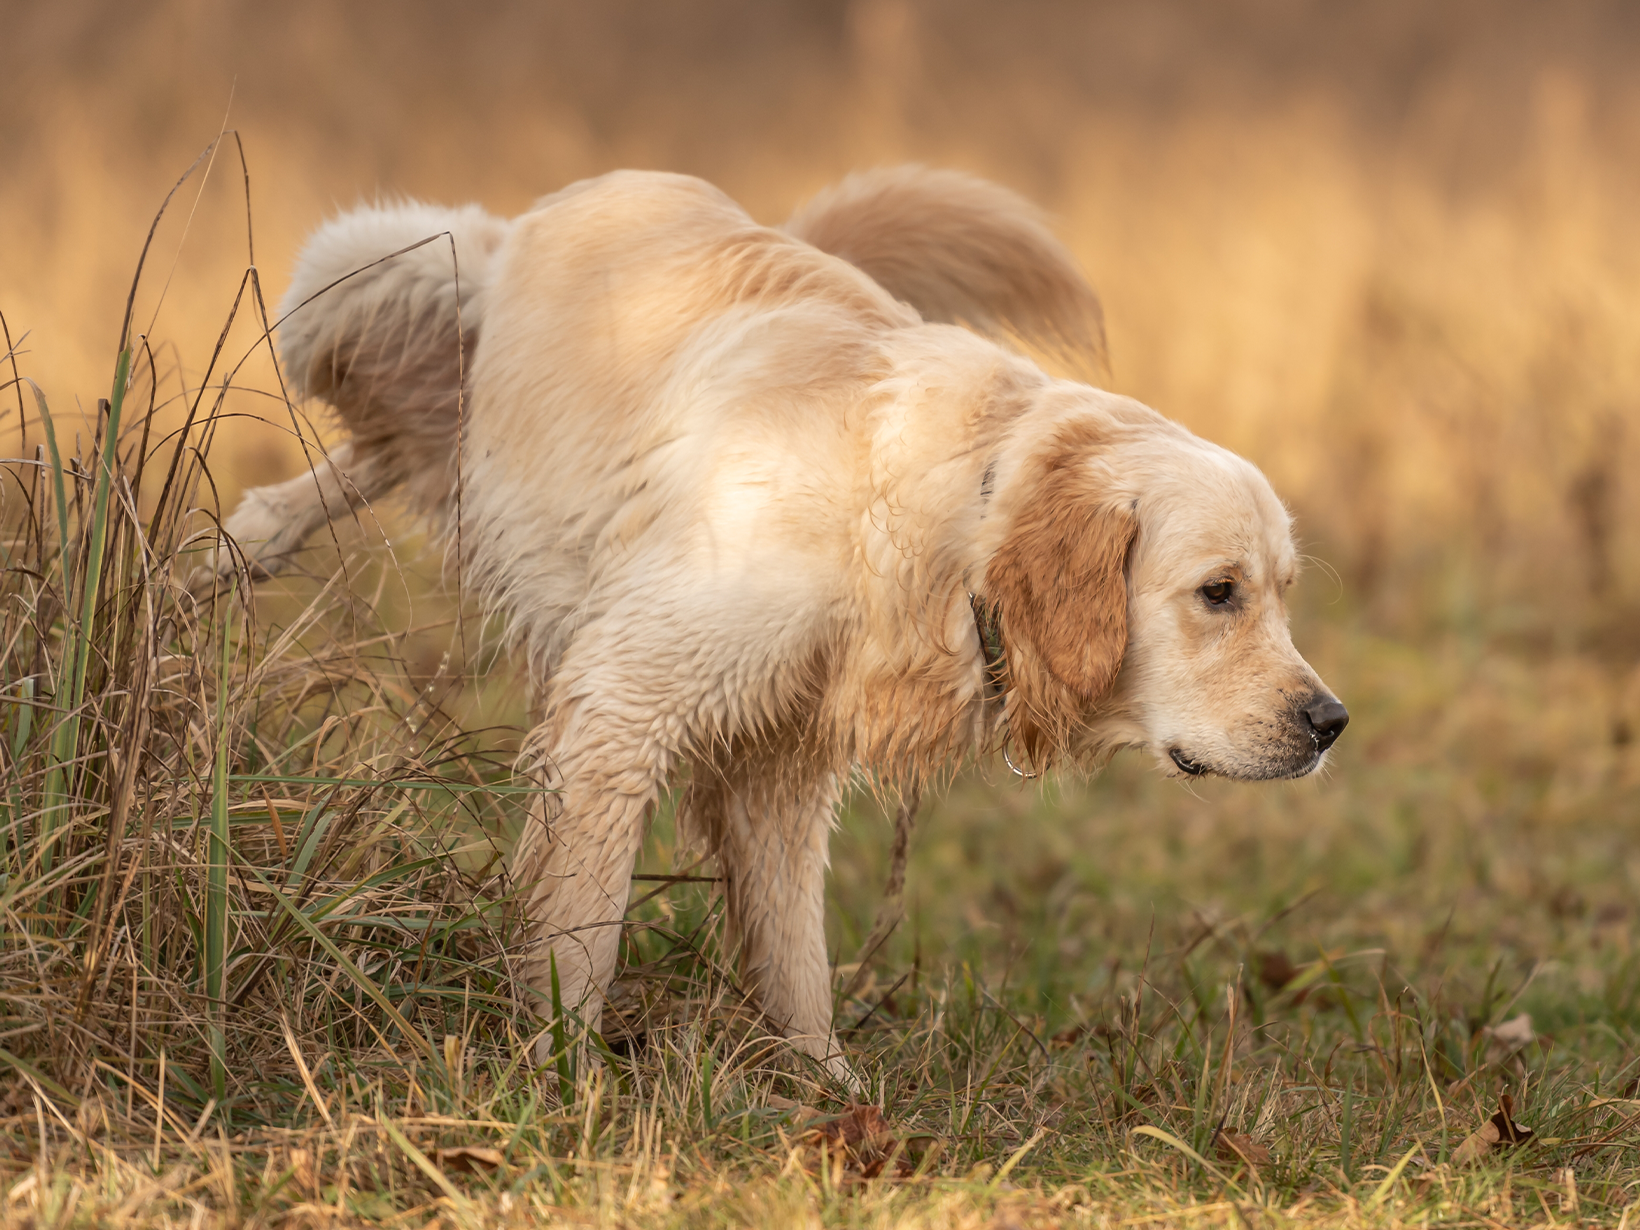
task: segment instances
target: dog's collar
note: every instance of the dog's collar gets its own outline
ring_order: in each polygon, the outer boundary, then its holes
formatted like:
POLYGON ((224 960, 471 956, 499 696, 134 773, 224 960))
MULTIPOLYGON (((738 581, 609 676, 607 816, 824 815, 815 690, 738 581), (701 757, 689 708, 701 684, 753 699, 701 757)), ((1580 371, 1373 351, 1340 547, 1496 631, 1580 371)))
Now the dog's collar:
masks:
MULTIPOLYGON (((977 635, 984 657, 984 673, 983 696, 986 702, 997 700, 1006 693, 1009 681, 1006 654, 1002 636, 1000 608, 970 591, 968 596, 975 621, 977 635)), ((995 478, 995 462, 991 461, 983 472, 980 491, 982 508, 991 499, 995 478)), ((1005 739, 1001 749, 1005 763, 1016 776, 1028 780, 1038 778, 1039 772, 1026 773, 1013 763, 1005 739)))
MULTIPOLYGON (((984 700, 988 702, 1001 698, 1008 689, 1008 666, 1001 631, 1000 609, 988 603, 971 591, 968 596, 974 616, 976 629, 984 657, 984 700)), ((1005 763, 1016 776, 1028 780, 1037 778, 1041 773, 1024 771, 1013 762, 1005 740, 1001 749, 1005 763)))
POLYGON ((1007 661, 1001 633, 1000 612, 996 606, 986 602, 977 594, 970 592, 968 596, 975 620, 976 629, 984 657, 984 692, 987 700, 999 698, 1007 689, 1008 681, 1007 661))

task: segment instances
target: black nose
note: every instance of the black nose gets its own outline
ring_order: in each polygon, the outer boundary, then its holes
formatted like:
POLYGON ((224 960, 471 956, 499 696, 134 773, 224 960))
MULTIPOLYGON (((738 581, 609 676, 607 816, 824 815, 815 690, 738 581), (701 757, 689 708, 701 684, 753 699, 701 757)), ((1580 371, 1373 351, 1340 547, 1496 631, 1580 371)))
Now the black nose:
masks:
POLYGON ((1304 719, 1309 723, 1318 751, 1324 752, 1334 744, 1349 722, 1349 716, 1346 707, 1334 697, 1318 693, 1301 711, 1304 719))

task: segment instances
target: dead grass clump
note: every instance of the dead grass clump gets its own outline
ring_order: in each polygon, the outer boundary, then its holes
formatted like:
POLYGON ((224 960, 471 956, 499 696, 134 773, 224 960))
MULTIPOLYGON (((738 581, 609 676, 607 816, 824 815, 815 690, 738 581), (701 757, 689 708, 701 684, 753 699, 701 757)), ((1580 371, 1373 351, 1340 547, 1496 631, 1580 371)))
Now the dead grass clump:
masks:
MULTIPOLYGON (((146 338, 132 335, 129 314, 110 392, 81 435, 22 373, 9 329, 6 358, 25 442, 24 456, 6 464, 0 614, 0 1029, 10 1114, 43 1096, 67 1116, 88 1105, 190 1125, 231 1103, 244 1115, 278 1118, 314 1084, 313 1066, 352 1064, 352 1056, 431 1054, 442 1035, 504 1034, 514 1017, 506 976, 506 890, 496 872, 503 776, 439 709, 439 696, 407 690, 392 635, 346 582, 321 586, 281 624, 264 623, 230 586, 190 587, 212 499, 211 450, 239 369, 226 365, 232 317, 198 386, 169 388, 146 338)), ((254 266, 247 270, 235 307, 265 339, 268 322, 254 266)))

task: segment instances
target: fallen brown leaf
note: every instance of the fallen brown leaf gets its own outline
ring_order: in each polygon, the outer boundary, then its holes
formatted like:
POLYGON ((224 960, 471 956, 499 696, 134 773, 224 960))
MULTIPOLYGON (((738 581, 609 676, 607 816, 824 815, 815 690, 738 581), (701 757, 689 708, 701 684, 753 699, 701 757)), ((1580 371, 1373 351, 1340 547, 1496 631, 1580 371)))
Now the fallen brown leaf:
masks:
POLYGON ((1273 1157, 1268 1148, 1246 1135, 1222 1130, 1217 1133, 1217 1153, 1222 1160, 1229 1161, 1239 1160, 1255 1167, 1271 1164, 1273 1157))
MULTIPOLYGON (((854 1104, 842 1114, 822 1120, 810 1126, 800 1139, 804 1144, 817 1149, 823 1147, 833 1157, 841 1156, 847 1166, 866 1178, 880 1177, 892 1161, 896 1177, 906 1177, 914 1172, 915 1164, 906 1143, 896 1138, 880 1109, 870 1104, 854 1104)), ((929 1138, 918 1137, 919 1144, 929 1138)))
POLYGON ((1299 971, 1284 951, 1278 950, 1259 952, 1255 958, 1259 980, 1271 989, 1279 991, 1295 978, 1299 971))
POLYGON ((1489 1120, 1463 1140, 1453 1153, 1452 1158, 1454 1164, 1461 1165, 1470 1164, 1487 1155, 1500 1139, 1500 1132, 1496 1125, 1489 1120))
POLYGON ((441 1170, 456 1173, 487 1173, 500 1167, 504 1161, 502 1155, 497 1149, 474 1146, 459 1146, 451 1148, 435 1150, 435 1161, 441 1170))
POLYGON ((1513 1117, 1514 1106, 1511 1094, 1500 1094, 1500 1110, 1465 1139, 1453 1153, 1453 1162, 1460 1165, 1471 1164, 1496 1149, 1517 1146, 1532 1138, 1533 1130, 1516 1122, 1513 1117))
POLYGON ((1073 1045, 1083 1037, 1086 1032, 1085 1026, 1077 1024, 1063 1029, 1052 1035, 1050 1042, 1057 1046, 1066 1047, 1073 1045))
POLYGON ((878 1107, 868 1104, 854 1104, 842 1114, 825 1120, 813 1126, 809 1134, 849 1148, 856 1148, 892 1137, 889 1125, 878 1107))

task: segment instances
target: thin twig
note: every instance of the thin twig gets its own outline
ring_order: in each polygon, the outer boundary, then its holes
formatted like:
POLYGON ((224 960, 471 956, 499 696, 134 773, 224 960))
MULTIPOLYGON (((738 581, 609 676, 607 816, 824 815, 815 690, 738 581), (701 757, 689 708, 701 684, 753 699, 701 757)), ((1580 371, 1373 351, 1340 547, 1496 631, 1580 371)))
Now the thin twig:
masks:
POLYGON ((894 835, 888 876, 875 924, 860 949, 855 970, 839 996, 845 1000, 852 996, 863 982, 869 963, 896 928, 904 915, 903 900, 909 845, 921 799, 921 786, 913 786, 905 793, 896 814, 894 835))

